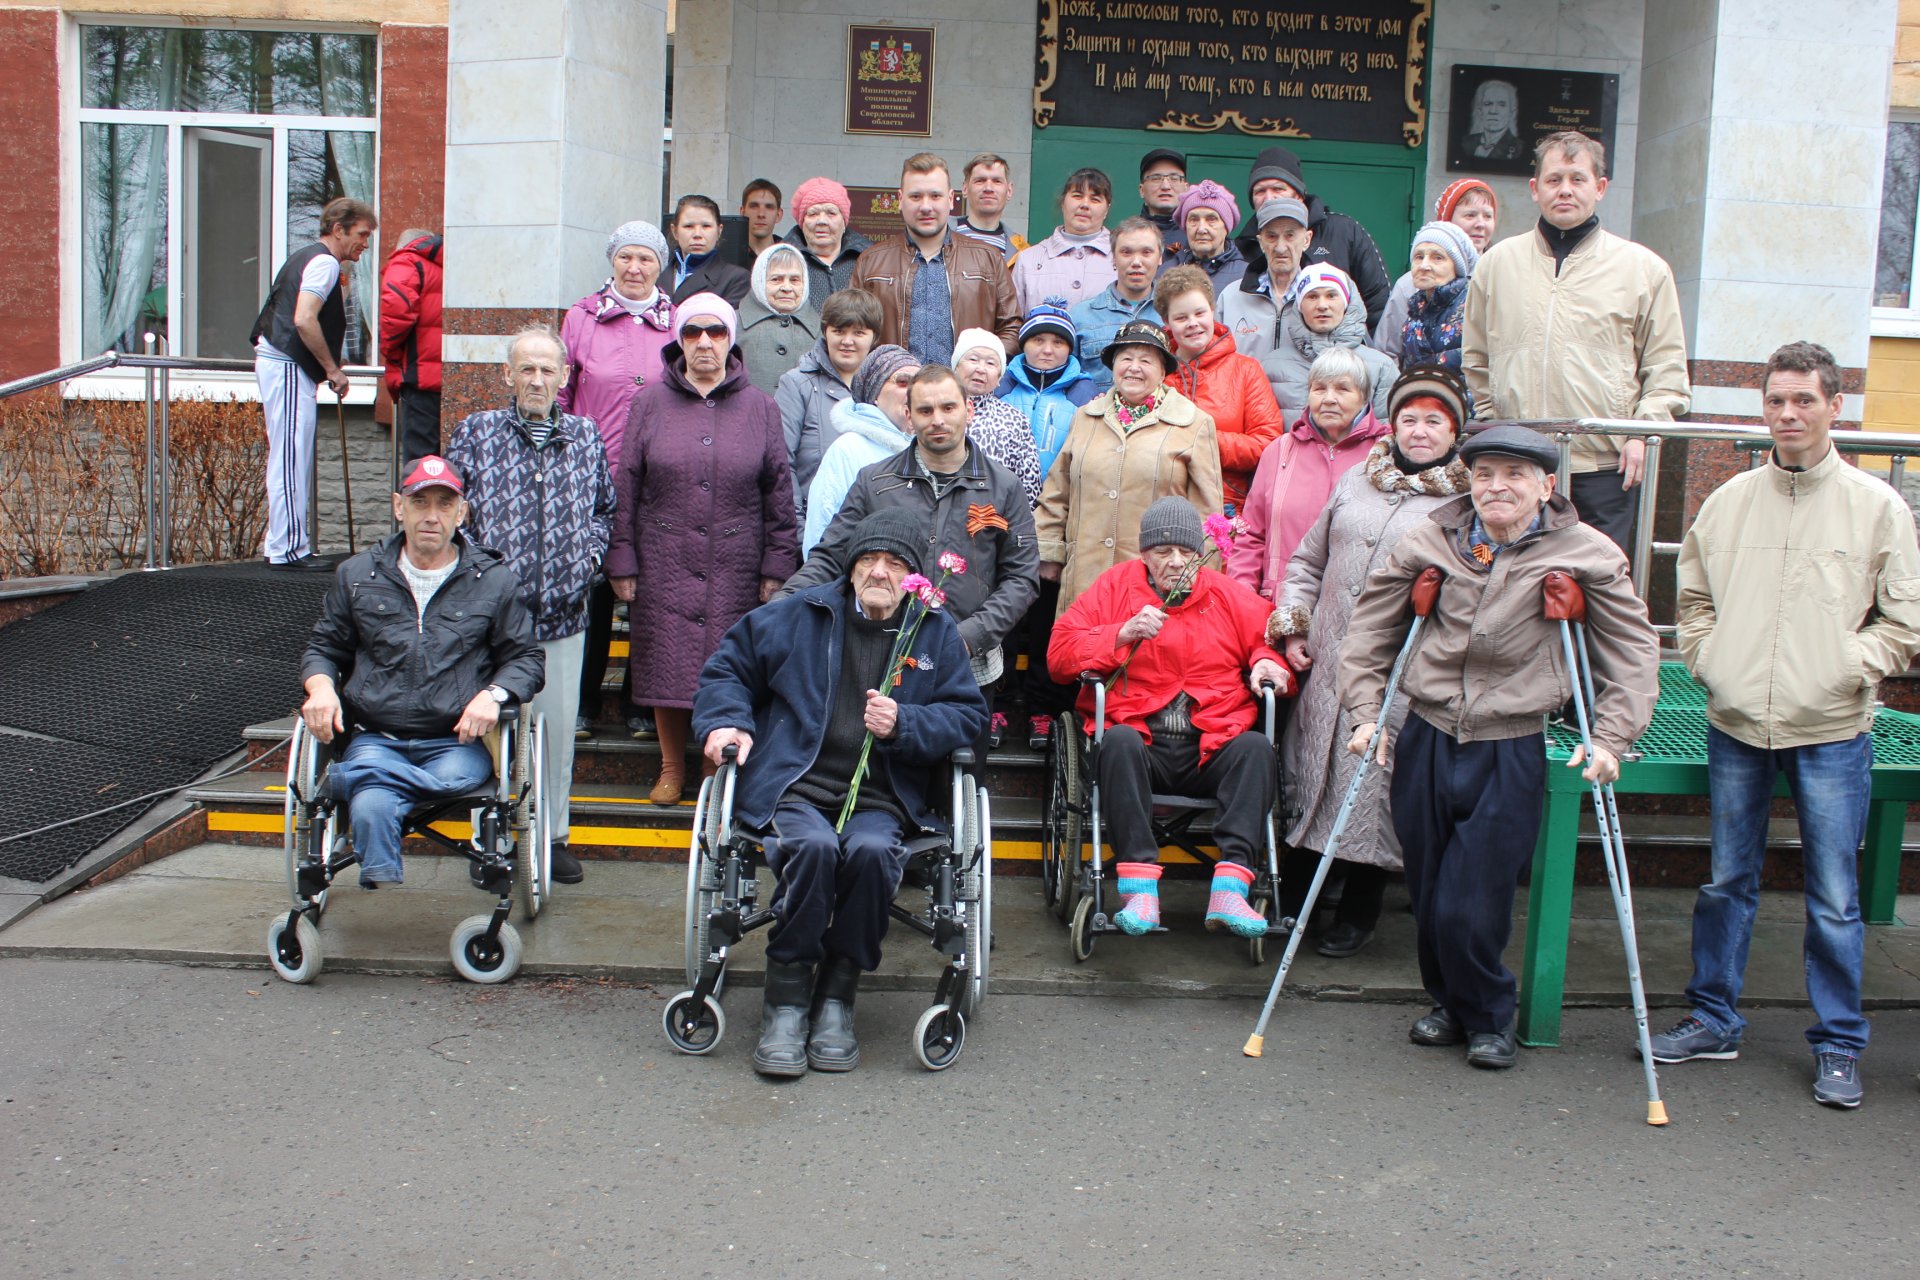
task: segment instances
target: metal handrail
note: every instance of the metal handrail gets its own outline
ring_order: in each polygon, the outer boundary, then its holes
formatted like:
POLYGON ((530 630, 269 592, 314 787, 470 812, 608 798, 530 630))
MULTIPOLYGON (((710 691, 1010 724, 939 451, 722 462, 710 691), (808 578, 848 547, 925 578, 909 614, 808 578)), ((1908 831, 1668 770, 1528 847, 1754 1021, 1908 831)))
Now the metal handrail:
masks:
MULTIPOLYGON (((188 357, 157 354, 154 346, 166 340, 149 332, 144 335, 145 353, 129 353, 114 351, 0 384, 0 400, 57 384, 104 369, 117 367, 143 370, 147 432, 144 464, 145 569, 170 569, 170 403, 170 378, 173 371, 253 373, 255 362, 244 358, 188 357)), ((341 368, 348 379, 383 376, 383 365, 354 365, 341 368)), ((398 426, 397 417, 390 433, 390 447, 396 455, 390 462, 389 471, 397 471, 398 426)), ((317 484, 309 485, 310 505, 317 492, 317 484)))

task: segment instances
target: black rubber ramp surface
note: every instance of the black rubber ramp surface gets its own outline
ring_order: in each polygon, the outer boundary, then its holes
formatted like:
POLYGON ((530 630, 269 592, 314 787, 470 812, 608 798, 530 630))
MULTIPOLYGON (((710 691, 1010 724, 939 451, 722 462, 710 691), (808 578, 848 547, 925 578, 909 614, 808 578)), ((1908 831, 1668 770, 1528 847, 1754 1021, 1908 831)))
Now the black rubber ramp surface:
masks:
MULTIPOLYGON (((187 783, 240 745, 246 725, 287 714, 299 703, 299 660, 331 576, 270 571, 258 564, 126 574, 0 630, 0 839, 148 792, 187 783)), ((144 811, 143 805, 0 847, 0 875, 41 883, 56 876, 144 811)))

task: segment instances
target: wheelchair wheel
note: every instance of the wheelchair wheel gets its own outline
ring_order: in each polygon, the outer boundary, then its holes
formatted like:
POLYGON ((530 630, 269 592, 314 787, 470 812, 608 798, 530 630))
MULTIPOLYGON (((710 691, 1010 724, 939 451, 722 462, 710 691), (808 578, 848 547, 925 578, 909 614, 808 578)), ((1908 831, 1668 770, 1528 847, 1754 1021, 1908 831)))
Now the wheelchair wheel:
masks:
POLYGON ((987 997, 992 937, 992 841, 989 797, 984 786, 976 786, 975 802, 967 816, 964 842, 959 846, 970 869, 962 877, 960 899, 965 908, 966 948, 969 962, 968 987, 962 1002, 964 1015, 976 1016, 987 997))
POLYGON ((1064 714, 1056 719, 1053 749, 1049 752, 1050 778, 1042 868, 1043 893, 1057 920, 1065 922, 1072 912, 1082 854, 1083 816, 1075 807, 1083 803, 1080 748, 1076 718, 1064 714))
POLYGON ((915 1059, 928 1071, 944 1071, 957 1061, 963 1049, 966 1030, 966 1020, 962 1013, 946 1004, 936 1004, 924 1011, 915 1024, 912 1045, 915 1059))
POLYGON ((269 929, 267 937, 267 955, 276 974, 288 983, 303 984, 311 982, 320 971, 323 963, 323 952, 317 929, 307 916, 303 914, 295 917, 291 933, 287 930, 288 915, 276 915, 269 929))
POLYGON ((531 921, 537 919, 550 894, 552 845, 546 788, 547 749, 544 715, 535 720, 530 732, 523 732, 516 747, 516 771, 522 784, 513 822, 515 857, 514 889, 523 920, 531 921))
MULTIPOLYGON (((283 799, 283 854, 291 909, 312 909, 316 919, 325 911, 327 891, 323 890, 313 899, 302 901, 299 879, 299 863, 312 845, 312 803, 321 779, 318 757, 321 746, 306 728, 303 720, 297 718, 288 746, 288 760, 283 799)), ((337 832, 338 814, 329 814, 321 843, 324 856, 331 856, 337 832)))
MULTIPOLYGON (((1250 963, 1256 966, 1263 964, 1265 952, 1265 936, 1246 938, 1250 963)), ((1272 924, 1268 911, 1270 900, 1266 894, 1260 893, 1252 897, 1249 902, 1251 909, 1263 917, 1269 919, 1269 931, 1272 924)))
POLYGON ((452 963, 462 978, 477 984, 494 984, 506 981, 516 974, 522 962, 522 943, 518 933, 511 924, 501 924, 495 945, 489 947, 483 940, 491 922, 491 915, 479 914, 463 920, 453 932, 450 944, 452 963))
MULTIPOLYGON (((720 860, 722 839, 718 777, 703 779, 697 798, 693 827, 694 838, 689 853, 684 926, 686 979, 689 985, 696 985, 711 948, 711 914, 717 905, 721 887, 722 865, 720 860)), ((716 997, 724 990, 725 970, 713 989, 716 997)))
POLYGON ((1078 962, 1083 962, 1090 958, 1094 951, 1097 937, 1092 928, 1093 900, 1092 896, 1081 896, 1075 905, 1069 928, 1069 940, 1074 959, 1078 962))
POLYGON ((716 999, 709 997, 696 1005, 693 990, 681 992, 670 1000, 663 1013, 663 1029, 672 1046, 681 1053, 698 1056, 710 1053, 725 1035, 726 1019, 722 1008, 716 999))

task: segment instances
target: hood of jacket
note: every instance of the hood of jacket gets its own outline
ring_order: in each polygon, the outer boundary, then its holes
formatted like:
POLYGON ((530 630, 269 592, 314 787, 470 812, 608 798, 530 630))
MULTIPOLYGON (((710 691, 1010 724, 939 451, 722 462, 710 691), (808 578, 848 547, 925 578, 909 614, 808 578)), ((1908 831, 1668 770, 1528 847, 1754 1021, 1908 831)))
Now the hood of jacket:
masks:
MULTIPOLYGON (((779 247, 778 243, 755 257, 750 274, 750 295, 747 306, 757 302, 760 308, 769 314, 780 314, 772 308, 767 292, 767 282, 771 261, 779 247)), ((801 295, 795 312, 803 312, 809 305, 809 278, 805 268, 806 254, 803 248, 800 252, 801 274, 801 295)), ((743 329, 746 322, 746 314, 744 306, 741 315, 743 329)))
MULTIPOLYGON (((630 314, 621 297, 616 294, 610 278, 599 290, 578 300, 571 309, 580 311, 598 323, 607 323, 630 314)), ((641 314, 642 322, 661 332, 672 332, 673 310, 669 292, 656 283, 654 304, 641 314)))
MULTIPOLYGON (((850 227, 843 234, 841 252, 834 258, 834 265, 856 258, 875 242, 850 227)), ((807 243, 803 228, 797 222, 782 239, 800 249, 804 260, 817 265, 819 260, 813 255, 807 243)))
POLYGON ((855 434, 883 448, 891 455, 913 443, 913 436, 897 428, 876 406, 849 398, 835 403, 830 413, 832 425, 842 434, 855 434))
POLYGON ((418 258, 438 266, 443 266, 443 237, 431 234, 419 237, 396 249, 389 260, 402 257, 418 258))
POLYGON ((1368 336, 1366 303, 1357 292, 1349 301, 1341 320, 1329 334, 1316 333, 1307 327, 1296 300, 1287 306, 1281 318, 1282 341, 1288 343, 1310 363, 1326 350, 1336 347, 1359 347, 1365 344, 1368 336))
MULTIPOLYGON (((666 383, 682 394, 698 399, 708 399, 708 395, 693 385, 686 375, 684 354, 676 341, 663 350, 666 383)), ((710 395, 716 399, 729 396, 750 385, 743 355, 736 345, 728 353, 722 380, 710 395)))
MULTIPOLYGON (((1065 394, 1069 388, 1080 382, 1092 383, 1093 379, 1085 370, 1076 354, 1070 354, 1059 376, 1048 385, 1047 391, 1065 394)), ((1023 355, 1016 357, 1008 364, 1002 379, 1002 387, 1017 386, 1037 395, 1042 393, 1033 383, 1023 355)))

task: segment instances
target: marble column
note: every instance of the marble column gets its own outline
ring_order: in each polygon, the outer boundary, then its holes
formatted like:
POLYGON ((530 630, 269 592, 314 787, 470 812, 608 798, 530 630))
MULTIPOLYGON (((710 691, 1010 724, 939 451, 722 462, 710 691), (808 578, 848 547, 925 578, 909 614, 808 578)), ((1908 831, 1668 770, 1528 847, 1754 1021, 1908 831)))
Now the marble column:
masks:
POLYGON ((658 219, 661 207, 666 36, 666 0, 449 0, 443 431, 469 412, 498 403, 506 336, 529 322, 556 322, 567 306, 606 279, 605 238, 614 226, 634 218, 658 219))

